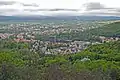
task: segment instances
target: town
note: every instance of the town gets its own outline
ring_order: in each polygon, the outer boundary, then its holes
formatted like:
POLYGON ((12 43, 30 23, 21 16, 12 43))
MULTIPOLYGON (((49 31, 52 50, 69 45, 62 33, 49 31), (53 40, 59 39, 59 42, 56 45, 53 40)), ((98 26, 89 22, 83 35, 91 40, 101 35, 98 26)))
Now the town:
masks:
POLYGON ((73 23, 72 23, 69 21, 52 22, 52 21, 47 22, 41 21, 41 23, 35 22, 31 23, 27 22, 19 23, 10 23, 4 24, 3 22, 0 26, 0 40, 4 40, 9 39, 16 43, 22 42, 27 43, 29 43, 31 46, 30 51, 35 52, 39 52, 45 54, 69 54, 76 53, 80 52, 88 47, 89 45, 100 44, 104 42, 115 41, 119 40, 119 37, 112 37, 96 36, 99 37, 99 41, 80 40, 75 40, 77 39, 72 38, 72 40, 67 38, 69 36, 73 33, 75 33, 79 34, 79 32, 84 32, 84 31, 96 28, 102 27, 102 26, 113 22, 111 21, 92 21, 94 22, 86 21, 73 21, 73 23), (58 34, 64 34, 62 35, 61 35, 57 37, 58 34), (68 34, 67 37, 66 36, 66 34, 68 34), (65 37, 61 37, 61 36, 65 36, 65 37))

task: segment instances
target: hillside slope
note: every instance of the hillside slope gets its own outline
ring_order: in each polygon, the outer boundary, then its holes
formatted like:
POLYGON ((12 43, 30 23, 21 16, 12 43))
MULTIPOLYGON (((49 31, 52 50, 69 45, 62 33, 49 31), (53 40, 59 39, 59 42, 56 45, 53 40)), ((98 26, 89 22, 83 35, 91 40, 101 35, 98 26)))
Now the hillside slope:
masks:
POLYGON ((113 22, 115 23, 108 24, 102 27, 95 29, 90 30, 89 33, 94 34, 92 35, 104 36, 108 37, 113 36, 119 36, 120 34, 120 22, 113 22))

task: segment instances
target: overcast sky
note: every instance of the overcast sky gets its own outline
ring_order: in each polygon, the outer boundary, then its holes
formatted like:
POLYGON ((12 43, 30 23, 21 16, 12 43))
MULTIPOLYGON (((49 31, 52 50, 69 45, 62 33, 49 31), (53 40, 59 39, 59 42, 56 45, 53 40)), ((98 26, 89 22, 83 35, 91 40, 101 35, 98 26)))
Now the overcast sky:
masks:
POLYGON ((103 15, 110 16, 108 15, 113 16, 120 16, 120 0, 0 0, 0 15, 23 15, 27 16, 32 15, 58 15, 62 14, 71 15, 103 15))

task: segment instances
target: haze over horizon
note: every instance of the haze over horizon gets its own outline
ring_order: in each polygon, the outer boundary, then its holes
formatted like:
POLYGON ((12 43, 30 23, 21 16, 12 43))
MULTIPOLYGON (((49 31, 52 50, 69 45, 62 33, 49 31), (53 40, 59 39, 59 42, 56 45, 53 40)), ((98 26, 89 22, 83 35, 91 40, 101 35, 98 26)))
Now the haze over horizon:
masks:
POLYGON ((112 1, 106 0, 32 0, 34 1, 28 0, 0 0, 0 15, 9 16, 23 16, 40 15, 46 16, 65 15, 83 15, 87 16, 85 15, 96 16, 120 16, 120 7, 119 3, 120 1, 118 0, 110 0, 112 1))

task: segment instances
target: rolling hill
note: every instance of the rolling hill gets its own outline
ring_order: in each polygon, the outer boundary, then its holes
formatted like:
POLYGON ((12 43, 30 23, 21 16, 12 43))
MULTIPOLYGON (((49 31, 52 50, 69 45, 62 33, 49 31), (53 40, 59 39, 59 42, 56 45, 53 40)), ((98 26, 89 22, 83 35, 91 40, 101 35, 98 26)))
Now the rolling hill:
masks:
POLYGON ((114 36, 120 36, 120 20, 119 22, 115 22, 110 24, 108 24, 102 27, 95 29, 90 30, 89 33, 94 34, 92 35, 103 36, 109 37, 114 36))
POLYGON ((70 16, 64 15, 61 15, 57 16, 0 16, 0 21, 23 21, 36 20, 120 20, 120 17, 110 16, 70 16))

